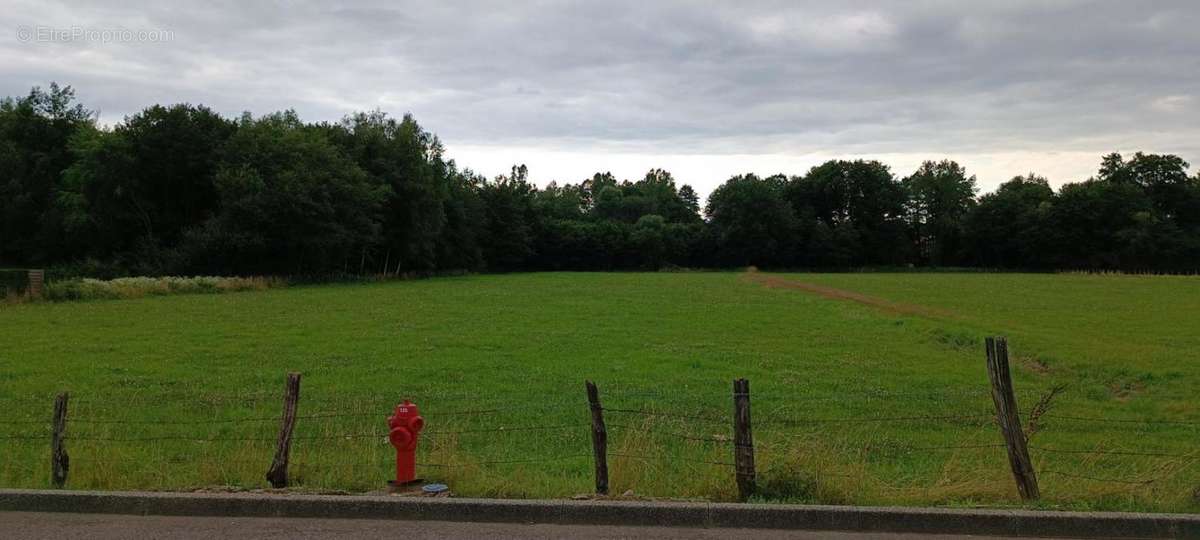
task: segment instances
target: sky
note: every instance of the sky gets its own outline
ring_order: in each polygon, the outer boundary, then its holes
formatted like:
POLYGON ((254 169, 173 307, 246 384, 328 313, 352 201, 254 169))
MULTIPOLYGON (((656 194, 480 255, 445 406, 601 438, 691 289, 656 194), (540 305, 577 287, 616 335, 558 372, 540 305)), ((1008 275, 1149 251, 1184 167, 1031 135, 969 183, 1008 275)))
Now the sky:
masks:
POLYGON ((658 166, 705 194, 736 173, 799 175, 827 159, 879 159, 904 177, 926 159, 955 159, 976 175, 983 193, 1015 175, 1036 171, 1057 186, 1094 175, 1102 155, 1113 151, 1175 153, 1200 167, 1200 1, 1179 1, 783 1, 677 2, 665 0, 568 2, 548 1, 221 2, 0 0, 0 94, 14 96, 54 81, 74 87, 78 98, 110 125, 151 104, 200 103, 229 116, 294 109, 307 121, 334 121, 354 111, 380 109, 398 116, 408 112, 439 137, 458 166, 492 177, 524 162, 534 182, 578 182, 601 170, 634 180, 658 166))

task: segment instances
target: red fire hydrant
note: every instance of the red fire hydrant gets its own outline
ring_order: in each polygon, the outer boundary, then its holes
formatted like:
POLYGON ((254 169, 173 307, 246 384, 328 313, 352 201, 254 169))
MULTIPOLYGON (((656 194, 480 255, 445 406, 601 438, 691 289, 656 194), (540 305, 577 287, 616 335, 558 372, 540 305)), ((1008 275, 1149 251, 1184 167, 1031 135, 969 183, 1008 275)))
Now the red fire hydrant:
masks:
POLYGON ((419 433, 423 428, 424 420, 419 414, 417 406, 406 398, 403 403, 397 405, 393 415, 387 418, 390 429, 389 439, 397 452, 397 462, 395 486, 411 483, 415 481, 415 452, 417 445, 419 433))

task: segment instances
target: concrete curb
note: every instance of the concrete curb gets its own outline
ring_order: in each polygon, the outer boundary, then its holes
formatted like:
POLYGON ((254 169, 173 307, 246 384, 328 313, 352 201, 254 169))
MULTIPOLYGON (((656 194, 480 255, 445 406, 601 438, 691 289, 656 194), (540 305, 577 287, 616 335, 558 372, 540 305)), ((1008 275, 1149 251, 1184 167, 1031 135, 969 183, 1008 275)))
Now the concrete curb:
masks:
POLYGON ((1131 538, 1200 538, 1200 515, 996 510, 927 509, 921 508, 605 501, 466 499, 377 496, 338 496, 246 493, 227 494, 143 492, 103 492, 40 490, 0 490, 0 511, 24 511, 189 516, 345 518, 565 524, 726 527, 842 531, 1023 536, 1131 538))

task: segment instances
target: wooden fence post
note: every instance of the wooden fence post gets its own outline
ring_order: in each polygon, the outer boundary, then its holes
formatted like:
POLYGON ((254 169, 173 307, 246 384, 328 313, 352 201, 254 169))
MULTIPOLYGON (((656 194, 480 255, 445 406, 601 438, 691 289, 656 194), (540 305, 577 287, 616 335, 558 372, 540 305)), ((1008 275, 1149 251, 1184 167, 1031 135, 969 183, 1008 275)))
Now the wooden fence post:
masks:
POLYGON ((27 295, 33 298, 42 298, 44 291, 44 270, 38 269, 32 269, 27 271, 27 278, 28 284, 27 291, 27 295))
POLYGON ((65 484, 69 470, 69 457, 64 444, 64 440, 67 422, 67 415, 69 394, 64 392, 57 395, 54 406, 52 425, 52 483, 55 488, 62 488, 65 484))
POLYGON ((750 406, 750 394, 749 381, 745 379, 736 379, 733 384, 734 412, 734 452, 737 484, 740 500, 746 501, 756 488, 756 482, 755 459, 751 425, 750 406))
POLYGON ((595 484, 596 494, 607 495, 609 490, 609 484, 607 462, 607 435, 603 412, 596 385, 591 381, 586 381, 587 395, 590 406, 592 423, 592 437, 595 467, 595 484))
POLYGON ((288 374, 285 388, 284 405, 276 452, 272 463, 265 477, 274 488, 282 488, 288 486, 288 464, 293 431, 296 421, 296 415, 300 390, 301 373, 292 372, 288 374))
POLYGON ((1005 441, 1011 470, 1022 500, 1036 500, 1041 496, 1035 473, 1028 451, 1026 438, 1021 425, 1010 372, 1006 339, 1002 337, 989 337, 985 340, 987 360, 987 368, 996 415, 996 419, 1005 441))

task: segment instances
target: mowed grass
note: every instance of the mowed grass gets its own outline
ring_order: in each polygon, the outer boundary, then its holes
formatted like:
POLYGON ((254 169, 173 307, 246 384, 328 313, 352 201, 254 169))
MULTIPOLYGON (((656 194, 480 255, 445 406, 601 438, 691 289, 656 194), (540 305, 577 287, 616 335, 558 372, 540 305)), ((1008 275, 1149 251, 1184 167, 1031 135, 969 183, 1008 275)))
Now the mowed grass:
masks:
POLYGON ((393 452, 384 439, 386 415, 399 398, 412 397, 428 420, 418 457, 423 478, 448 482, 458 496, 564 497, 592 491, 592 463, 584 380, 595 380, 607 411, 612 491, 644 496, 728 500, 737 495, 730 463, 731 380, 743 376, 751 381, 761 499, 844 504, 1019 505, 998 431, 992 423, 982 341, 985 335, 1008 335, 1022 415, 1052 388, 1067 385, 1037 422, 1031 442, 1046 507, 1197 512, 1199 416, 1200 338, 1194 312, 1200 307, 1200 278, 1004 274, 770 274, 770 278, 855 292, 871 301, 833 299, 804 290, 764 284, 758 276, 739 273, 548 273, 480 276, 369 284, 315 286, 242 293, 0 307, 0 486, 47 487, 49 480, 48 422, 55 392, 72 392, 68 447, 71 457, 70 488, 89 489, 259 488, 274 451, 284 374, 296 370, 304 376, 292 470, 295 490, 379 491, 392 473, 393 452), (1101 422, 1080 417, 1155 421, 1101 422))

